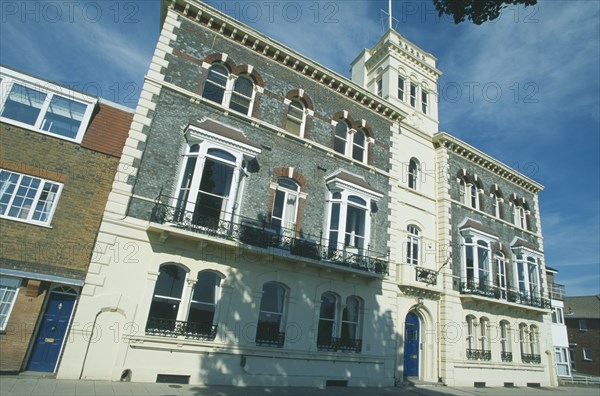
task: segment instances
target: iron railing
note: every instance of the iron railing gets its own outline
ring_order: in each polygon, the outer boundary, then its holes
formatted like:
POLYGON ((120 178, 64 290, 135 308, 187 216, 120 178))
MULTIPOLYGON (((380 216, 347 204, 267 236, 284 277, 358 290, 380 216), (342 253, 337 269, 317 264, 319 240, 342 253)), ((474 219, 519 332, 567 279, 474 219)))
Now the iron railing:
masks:
POLYGON ((203 340, 211 341, 215 339, 217 332, 217 325, 210 323, 198 323, 159 318, 149 318, 146 327, 145 331, 147 335, 150 335, 175 338, 179 336, 182 336, 188 339, 203 340))
POLYGON ((541 356, 538 354, 521 354, 521 359, 523 363, 535 363, 540 364, 541 362, 541 356))
POLYGON ((438 272, 433 270, 417 266, 415 267, 416 275, 416 281, 418 281, 426 283, 433 286, 437 285, 437 278, 438 272))
POLYGON ((467 349, 466 352, 467 359, 472 360, 491 360, 491 351, 487 350, 471 349, 467 349))
POLYGON ((222 212, 217 214, 205 214, 188 211, 161 203, 157 201, 151 213, 151 222, 162 224, 170 224, 180 229, 218 238, 237 241, 241 243, 260 248, 271 249, 274 254, 280 252, 284 255, 290 255, 338 265, 380 275, 388 274, 389 254, 376 252, 367 247, 363 248, 348 246, 340 246, 336 243, 329 243, 322 235, 316 236, 281 227, 275 228, 266 222, 222 212))
POLYGON ((557 300, 564 300, 564 298, 566 294, 565 286, 561 284, 554 283, 550 283, 548 284, 549 288, 549 295, 550 299, 557 300))
POLYGON ((460 290, 461 294, 466 294, 482 296, 506 301, 534 307, 547 309, 551 308, 550 300, 537 295, 534 293, 523 292, 512 288, 501 288, 492 284, 463 279, 460 285, 460 290))
POLYGON ((325 340, 319 340, 317 344, 317 349, 321 351, 329 351, 333 352, 337 351, 350 352, 360 353, 362 349, 362 340, 360 339, 339 338, 335 337, 330 338, 325 340))
POLYGON ((510 352, 501 352, 501 360, 504 362, 512 362, 513 358, 512 353, 510 352))
POLYGON ((257 346, 265 346, 282 348, 284 344, 285 340, 285 333, 283 332, 272 333, 268 332, 267 333, 263 332, 257 332, 255 342, 257 346))

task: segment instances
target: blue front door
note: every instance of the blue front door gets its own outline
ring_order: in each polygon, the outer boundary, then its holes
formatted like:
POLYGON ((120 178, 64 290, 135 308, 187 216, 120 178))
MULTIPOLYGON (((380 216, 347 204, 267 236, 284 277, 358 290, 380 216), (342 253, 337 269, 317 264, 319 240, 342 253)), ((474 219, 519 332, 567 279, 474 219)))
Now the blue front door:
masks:
POLYGON ((69 322, 76 298, 76 295, 71 295, 52 292, 49 297, 49 299, 29 361, 27 370, 42 372, 54 372, 55 367, 68 329, 69 322))
POLYGON ((404 376, 413 376, 418 377, 419 371, 420 333, 419 318, 412 312, 407 314, 405 322, 404 343, 404 376))

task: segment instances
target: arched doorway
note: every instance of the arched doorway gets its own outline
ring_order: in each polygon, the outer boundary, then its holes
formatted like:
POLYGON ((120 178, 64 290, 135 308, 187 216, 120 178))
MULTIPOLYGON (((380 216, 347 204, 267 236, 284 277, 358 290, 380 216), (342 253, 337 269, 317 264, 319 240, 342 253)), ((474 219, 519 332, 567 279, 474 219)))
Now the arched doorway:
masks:
POLYGON ((404 377, 419 377, 420 346, 420 322, 418 316, 413 312, 409 312, 406 317, 405 321, 404 342, 404 377))

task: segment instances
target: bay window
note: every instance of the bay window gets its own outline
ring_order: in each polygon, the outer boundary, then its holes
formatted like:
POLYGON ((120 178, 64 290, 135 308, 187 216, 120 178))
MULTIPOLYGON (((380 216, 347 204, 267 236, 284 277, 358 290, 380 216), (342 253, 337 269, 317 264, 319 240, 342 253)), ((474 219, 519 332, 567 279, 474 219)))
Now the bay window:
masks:
POLYGON ((492 240, 487 237, 478 236, 475 234, 470 234, 464 238, 463 249, 463 290, 481 293, 485 295, 493 293, 493 283, 491 275, 490 248, 492 240))
POLYGON ((525 249, 522 251, 517 251, 515 256, 516 276, 516 282, 521 299, 529 300, 533 301, 541 298, 540 264, 536 256, 525 249))
POLYGON ((4 332, 6 329, 7 323, 16 300, 20 285, 20 279, 8 277, 0 276, 0 332, 4 332))
MULTIPOLYGON (((245 163, 261 151, 250 145, 240 132, 237 140, 210 132, 209 128, 224 128, 213 122, 206 121, 198 126, 189 126, 185 133, 188 139, 176 201, 176 222, 187 222, 190 226, 207 227, 213 229, 228 228, 228 222, 232 220, 234 209, 243 180, 245 163)), ((231 136, 235 136, 235 130, 231 130, 231 136)))

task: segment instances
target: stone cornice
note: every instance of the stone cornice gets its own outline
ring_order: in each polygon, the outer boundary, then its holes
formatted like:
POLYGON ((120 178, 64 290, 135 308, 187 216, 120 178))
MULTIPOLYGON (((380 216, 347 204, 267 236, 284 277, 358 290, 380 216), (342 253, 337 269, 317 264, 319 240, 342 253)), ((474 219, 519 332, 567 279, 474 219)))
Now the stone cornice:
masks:
POLYGON ((459 139, 444 132, 439 132, 433 136, 433 142, 435 147, 443 147, 477 165, 492 172, 516 185, 529 191, 536 194, 545 188, 540 184, 488 155, 464 142, 459 139))
POLYGON ((161 20, 165 19, 168 9, 174 9, 183 16, 226 38, 235 42, 291 69, 356 102, 394 122, 400 122, 406 117, 407 113, 341 75, 320 65, 295 51, 241 23, 229 16, 197 0, 163 0, 161 4, 161 20))

